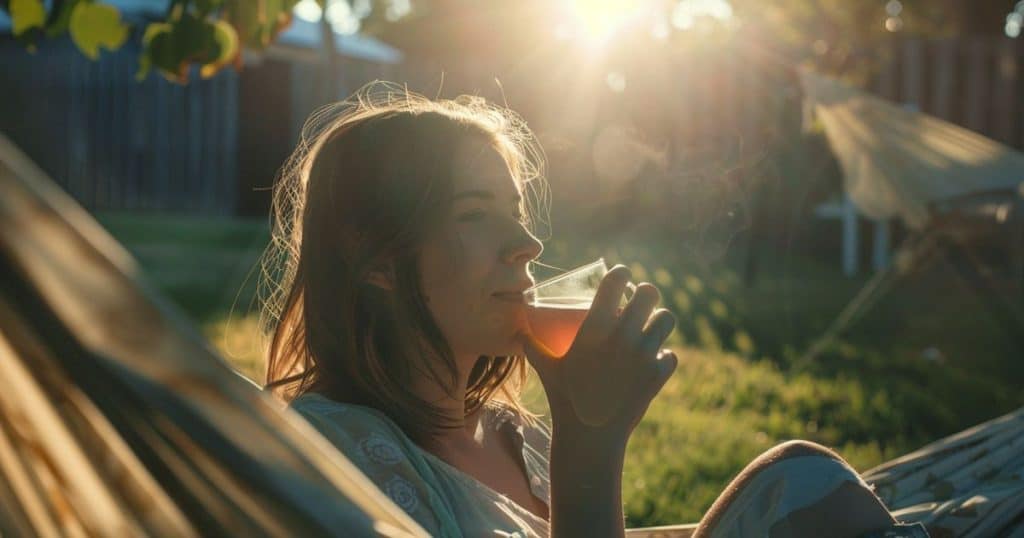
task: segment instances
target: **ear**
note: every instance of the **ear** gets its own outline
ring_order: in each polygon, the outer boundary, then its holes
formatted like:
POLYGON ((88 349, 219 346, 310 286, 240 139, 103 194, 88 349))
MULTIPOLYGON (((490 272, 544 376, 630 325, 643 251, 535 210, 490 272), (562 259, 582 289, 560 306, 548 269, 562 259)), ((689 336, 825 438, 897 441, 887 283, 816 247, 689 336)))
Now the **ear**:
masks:
POLYGON ((394 291, 394 281, 395 283, 394 273, 390 264, 376 266, 378 267, 369 271, 365 280, 369 284, 387 291, 394 291))

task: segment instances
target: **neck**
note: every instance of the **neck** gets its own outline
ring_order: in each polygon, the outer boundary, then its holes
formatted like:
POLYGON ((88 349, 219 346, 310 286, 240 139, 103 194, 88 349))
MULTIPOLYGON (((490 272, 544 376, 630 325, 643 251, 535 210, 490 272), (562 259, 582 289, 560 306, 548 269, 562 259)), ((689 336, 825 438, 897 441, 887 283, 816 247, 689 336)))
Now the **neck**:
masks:
POLYGON ((454 390, 450 393, 428 376, 421 376, 412 388, 415 395, 437 407, 443 412, 447 422, 461 424, 462 427, 442 430, 424 441, 424 448, 433 451, 442 451, 469 444, 479 444, 481 435, 480 426, 480 409, 467 417, 466 412, 466 394, 469 374, 478 357, 455 357, 458 368, 454 390))

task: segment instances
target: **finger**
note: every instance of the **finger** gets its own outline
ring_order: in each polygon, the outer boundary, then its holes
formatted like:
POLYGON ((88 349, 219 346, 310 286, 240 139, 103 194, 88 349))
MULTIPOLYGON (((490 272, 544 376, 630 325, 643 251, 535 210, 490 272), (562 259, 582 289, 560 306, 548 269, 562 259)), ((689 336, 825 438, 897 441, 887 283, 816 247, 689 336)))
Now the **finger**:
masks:
POLYGON ((662 308, 657 310, 652 314, 643 331, 641 343, 641 350, 644 355, 649 356, 653 356, 661 347, 673 330, 676 324, 676 318, 672 312, 666 309, 662 308))
POLYGON ((675 353, 669 349, 663 349, 656 360, 655 375, 651 385, 652 390, 651 395, 652 398, 661 391, 664 386, 673 374, 678 364, 678 359, 675 353))
POLYGON ((594 325, 604 327, 610 326, 617 317, 620 300, 631 277, 631 273, 627 266, 616 265, 603 277, 594 298, 589 312, 583 326, 594 325))
POLYGON ((652 362, 646 365, 645 393, 643 398, 635 400, 635 405, 630 414, 637 417, 645 415, 650 405, 667 382, 672 376, 678 364, 678 360, 674 352, 669 349, 663 349, 652 362))
POLYGON ((660 300, 660 293, 656 287, 648 283, 642 283, 637 286, 636 291, 620 317, 619 330, 625 337, 638 338, 645 323, 660 300))

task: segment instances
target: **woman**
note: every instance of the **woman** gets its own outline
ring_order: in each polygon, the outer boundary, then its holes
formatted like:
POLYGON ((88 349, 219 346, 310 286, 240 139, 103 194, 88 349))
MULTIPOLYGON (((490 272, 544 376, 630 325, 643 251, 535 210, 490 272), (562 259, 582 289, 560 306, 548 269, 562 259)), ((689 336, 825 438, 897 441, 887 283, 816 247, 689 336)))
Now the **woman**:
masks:
MULTIPOLYGON (((527 267, 543 250, 530 228, 529 202, 545 201, 539 149, 520 117, 475 98, 432 101, 390 85, 375 85, 315 116, 275 191, 275 233, 266 274, 279 274, 276 290, 267 303, 272 334, 266 384, 287 401, 431 534, 442 536, 622 536, 621 473, 627 438, 677 364, 674 353, 660 348, 676 323, 669 311, 657 308, 659 291, 643 282, 619 314, 620 299, 631 275, 626 267, 615 266, 602 281, 593 305, 569 352, 557 359, 533 341, 526 324, 522 291, 533 282, 527 267), (568 386, 589 387, 611 378, 617 383, 601 385, 617 413, 602 424, 584 424, 568 386), (527 362, 538 372, 551 408, 551 428, 523 409, 517 397, 527 374, 527 362)), ((890 528, 895 522, 875 495, 835 453, 813 443, 790 442, 761 455, 733 481, 702 521, 697 535, 854 536, 890 528)))

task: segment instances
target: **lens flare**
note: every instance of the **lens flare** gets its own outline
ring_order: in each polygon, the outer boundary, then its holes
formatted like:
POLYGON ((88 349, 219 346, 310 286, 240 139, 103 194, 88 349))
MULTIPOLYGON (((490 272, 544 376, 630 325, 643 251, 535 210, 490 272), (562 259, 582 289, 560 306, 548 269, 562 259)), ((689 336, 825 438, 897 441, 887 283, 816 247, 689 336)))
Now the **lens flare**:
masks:
POLYGON ((619 0, 568 0, 569 11, 578 35, 583 38, 591 45, 599 46, 609 42, 614 35, 625 26, 633 22, 652 9, 652 2, 646 1, 623 2, 619 0))

